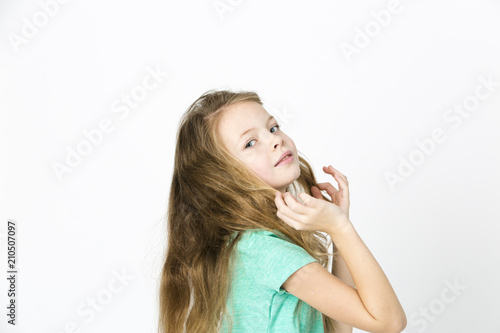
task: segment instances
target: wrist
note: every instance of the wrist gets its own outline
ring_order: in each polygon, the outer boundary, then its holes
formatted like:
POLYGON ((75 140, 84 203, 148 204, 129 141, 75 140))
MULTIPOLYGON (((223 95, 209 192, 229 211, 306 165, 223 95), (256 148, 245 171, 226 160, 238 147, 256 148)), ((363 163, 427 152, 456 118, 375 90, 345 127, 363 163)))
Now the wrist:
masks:
POLYGON ((351 232, 354 228, 348 216, 346 216, 336 223, 335 227, 334 227, 327 231, 327 233, 335 243, 335 239, 341 238, 344 234, 351 232))

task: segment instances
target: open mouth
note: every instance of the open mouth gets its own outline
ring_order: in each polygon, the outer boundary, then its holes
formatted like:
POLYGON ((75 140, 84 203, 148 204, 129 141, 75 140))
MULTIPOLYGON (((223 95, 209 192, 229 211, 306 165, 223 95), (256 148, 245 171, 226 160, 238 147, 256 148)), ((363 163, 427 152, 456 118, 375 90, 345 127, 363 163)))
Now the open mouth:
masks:
POLYGON ((285 153, 276 164, 275 166, 277 166, 281 164, 285 163, 290 160, 293 159, 293 156, 291 152, 289 151, 285 153))

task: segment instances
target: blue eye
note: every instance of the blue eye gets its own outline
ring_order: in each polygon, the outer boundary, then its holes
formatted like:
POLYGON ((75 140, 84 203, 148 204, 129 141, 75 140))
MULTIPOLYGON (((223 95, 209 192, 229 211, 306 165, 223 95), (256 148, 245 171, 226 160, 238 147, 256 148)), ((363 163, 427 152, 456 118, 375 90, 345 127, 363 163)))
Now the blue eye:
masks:
MULTIPOLYGON (((246 143, 245 147, 246 148, 244 149, 253 147, 253 145, 251 146, 248 145, 253 141, 255 141, 255 139, 252 139, 246 143)), ((280 127, 281 126, 277 124, 271 127, 271 131, 272 129, 272 128, 276 127, 278 130, 280 127)), ((271 133, 273 133, 277 132, 275 131, 273 132, 271 133)))

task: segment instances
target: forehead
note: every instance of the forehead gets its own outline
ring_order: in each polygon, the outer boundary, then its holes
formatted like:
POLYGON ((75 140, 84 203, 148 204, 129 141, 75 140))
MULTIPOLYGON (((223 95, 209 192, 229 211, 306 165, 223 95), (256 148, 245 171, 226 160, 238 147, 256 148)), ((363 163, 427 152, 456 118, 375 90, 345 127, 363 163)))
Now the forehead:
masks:
POLYGON ((234 104, 227 106, 223 112, 221 118, 227 122, 243 122, 251 120, 257 117, 268 117, 269 115, 265 109, 259 103, 252 101, 244 101, 242 102, 238 102, 234 104))
POLYGON ((246 130, 263 121, 264 120, 265 122, 270 115, 259 103, 251 101, 246 101, 242 102, 239 102, 226 107, 221 116, 218 126, 218 130, 223 137, 230 135, 236 140, 238 139, 240 134, 246 130))
POLYGON ((231 150, 235 148, 239 140, 242 133, 251 128, 256 127, 265 122, 266 122, 270 115, 259 103, 252 101, 245 101, 241 102, 238 102, 227 107, 223 110, 218 125, 218 131, 226 147, 231 150))

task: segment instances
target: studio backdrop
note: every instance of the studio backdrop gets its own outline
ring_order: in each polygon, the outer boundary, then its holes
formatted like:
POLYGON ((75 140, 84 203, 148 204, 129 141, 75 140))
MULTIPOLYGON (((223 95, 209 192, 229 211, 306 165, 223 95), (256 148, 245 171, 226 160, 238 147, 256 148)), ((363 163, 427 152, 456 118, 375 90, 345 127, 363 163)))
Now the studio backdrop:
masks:
POLYGON ((1 147, 0 248, 0 331, 5 333, 134 332, 155 332, 157 328, 159 279, 166 242, 166 211, 173 166, 176 134, 181 114, 208 89, 252 90, 259 94, 267 111, 276 117, 283 131, 293 139, 300 153, 311 163, 319 182, 335 181, 321 169, 329 163, 349 178, 351 221, 386 273, 406 312, 408 322, 405 332, 467 333, 472 332, 500 332, 499 308, 500 154, 500 2, 491 0, 293 1, 200 0, 194 1, 103 1, 0 1, 0 143, 1 147))

